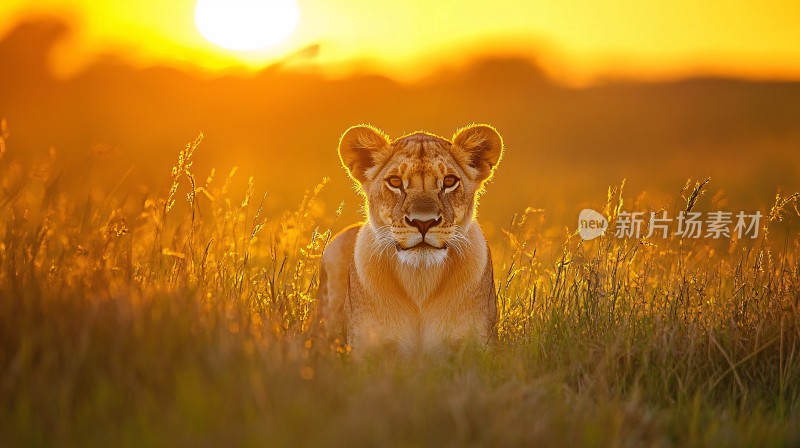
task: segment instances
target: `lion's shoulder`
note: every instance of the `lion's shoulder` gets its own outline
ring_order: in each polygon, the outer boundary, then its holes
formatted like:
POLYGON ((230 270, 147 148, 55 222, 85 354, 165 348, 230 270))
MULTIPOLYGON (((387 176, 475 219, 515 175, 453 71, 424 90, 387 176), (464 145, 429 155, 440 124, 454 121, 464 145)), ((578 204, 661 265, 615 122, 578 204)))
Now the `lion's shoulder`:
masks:
POLYGON ((344 229, 332 238, 324 249, 321 261, 322 267, 327 277, 337 277, 340 279, 345 279, 353 256, 356 239, 363 224, 354 224, 344 229))
POLYGON ((343 335, 343 324, 342 315, 348 280, 349 268, 352 259, 357 236, 362 226, 361 224, 355 224, 344 229, 332 238, 324 249, 321 259, 320 274, 320 285, 317 299, 318 303, 318 318, 327 331, 334 336, 343 335))

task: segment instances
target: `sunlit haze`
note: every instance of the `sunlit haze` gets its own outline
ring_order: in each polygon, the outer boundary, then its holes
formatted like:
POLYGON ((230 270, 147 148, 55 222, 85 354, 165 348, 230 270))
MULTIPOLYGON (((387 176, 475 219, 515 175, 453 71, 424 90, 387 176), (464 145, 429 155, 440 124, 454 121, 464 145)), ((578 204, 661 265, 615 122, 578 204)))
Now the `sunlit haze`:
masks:
POLYGON ((763 2, 681 1, 652 3, 632 0, 563 2, 557 1, 526 2, 499 0, 493 2, 408 0, 400 2, 298 0, 300 22, 293 25, 298 16, 292 1, 254 2, 273 6, 278 13, 249 14, 253 24, 264 23, 254 28, 243 22, 234 30, 225 27, 226 12, 232 14, 235 3, 193 0, 116 2, 42 0, 38 1, 6 0, 0 6, 0 34, 8 31, 19 18, 30 12, 64 15, 74 21, 75 37, 54 55, 57 72, 65 74, 76 71, 100 52, 120 53, 142 65, 172 63, 194 65, 213 70, 239 67, 260 68, 317 43, 322 49, 312 62, 336 70, 367 66, 401 79, 425 75, 442 64, 459 64, 469 54, 499 51, 535 55, 551 74, 568 82, 587 82, 607 76, 643 78, 668 78, 700 73, 762 78, 800 78, 800 3, 789 0, 768 0, 763 2), (213 10, 214 4, 228 4, 227 9, 213 10), (199 16, 200 32, 195 23, 196 8, 199 16), (261 48, 243 53, 233 50, 261 48))

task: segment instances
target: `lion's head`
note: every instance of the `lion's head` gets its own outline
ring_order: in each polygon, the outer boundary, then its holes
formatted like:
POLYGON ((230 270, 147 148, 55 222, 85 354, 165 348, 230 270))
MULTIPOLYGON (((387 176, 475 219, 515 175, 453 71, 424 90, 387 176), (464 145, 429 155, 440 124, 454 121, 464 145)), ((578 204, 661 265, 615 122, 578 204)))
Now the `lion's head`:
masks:
POLYGON ((503 140, 493 127, 486 125, 473 125, 457 131, 451 140, 421 131, 392 140, 380 130, 368 125, 360 125, 349 128, 340 139, 339 152, 341 162, 358 185, 366 200, 367 224, 376 232, 374 251, 393 251, 401 262, 414 266, 439 264, 445 261, 449 253, 464 254, 467 243, 466 233, 474 223, 477 199, 501 158, 503 151, 503 140))

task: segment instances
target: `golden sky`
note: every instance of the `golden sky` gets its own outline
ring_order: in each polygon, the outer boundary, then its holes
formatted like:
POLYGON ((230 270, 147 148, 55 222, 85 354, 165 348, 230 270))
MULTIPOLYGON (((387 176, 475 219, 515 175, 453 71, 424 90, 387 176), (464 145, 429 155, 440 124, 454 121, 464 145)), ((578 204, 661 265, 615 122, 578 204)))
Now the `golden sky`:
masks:
POLYGON ((674 0, 670 1, 612 0, 491 0, 412 0, 394 1, 356 0, 297 0, 301 15, 298 28, 284 43, 265 51, 238 53, 216 47, 201 36, 194 25, 194 0, 60 1, 1 0, 0 5, 0 34, 4 34, 25 11, 66 14, 78 23, 77 35, 54 56, 57 70, 65 75, 76 70, 98 52, 119 52, 141 64, 164 63, 186 63, 212 69, 246 66, 259 67, 314 43, 322 44, 317 61, 339 71, 354 62, 365 64, 399 78, 411 78, 424 75, 442 63, 456 64, 472 53, 485 53, 498 48, 505 52, 527 52, 538 55, 549 71, 566 82, 581 84, 606 76, 624 76, 642 78, 668 78, 695 73, 717 74, 761 78, 775 77, 800 79, 800 0, 674 0))

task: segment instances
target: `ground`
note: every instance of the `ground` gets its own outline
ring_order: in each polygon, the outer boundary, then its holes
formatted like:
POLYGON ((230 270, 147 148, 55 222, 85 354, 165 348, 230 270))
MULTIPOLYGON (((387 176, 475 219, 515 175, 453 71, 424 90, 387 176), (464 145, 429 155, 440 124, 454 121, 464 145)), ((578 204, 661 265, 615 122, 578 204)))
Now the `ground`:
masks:
MULTIPOLYGON (((242 181, 233 174, 202 179, 192 172, 192 155, 198 141, 184 149, 172 173, 171 189, 125 192, 113 184, 84 188, 55 175, 26 173, 9 160, 0 161, 0 361, 0 446, 473 446, 790 446, 800 443, 800 328, 797 323, 800 282, 795 196, 779 196, 772 210, 766 210, 761 235, 751 240, 601 238, 583 242, 571 227, 560 233, 545 232, 545 218, 536 210, 521 211, 492 240, 500 314, 498 344, 487 349, 468 347, 444 357, 403 360, 379 356, 361 361, 352 360, 347 345, 315 335, 313 313, 319 257, 331 234, 350 223, 329 219, 331 229, 319 225, 318 188, 310 191, 297 209, 283 213, 263 209, 251 179, 244 198, 228 187, 242 181)), ((677 211, 695 207, 704 186, 691 184, 671 204, 677 211)), ((621 209, 621 190, 610 191, 604 213, 613 224, 621 209)))

